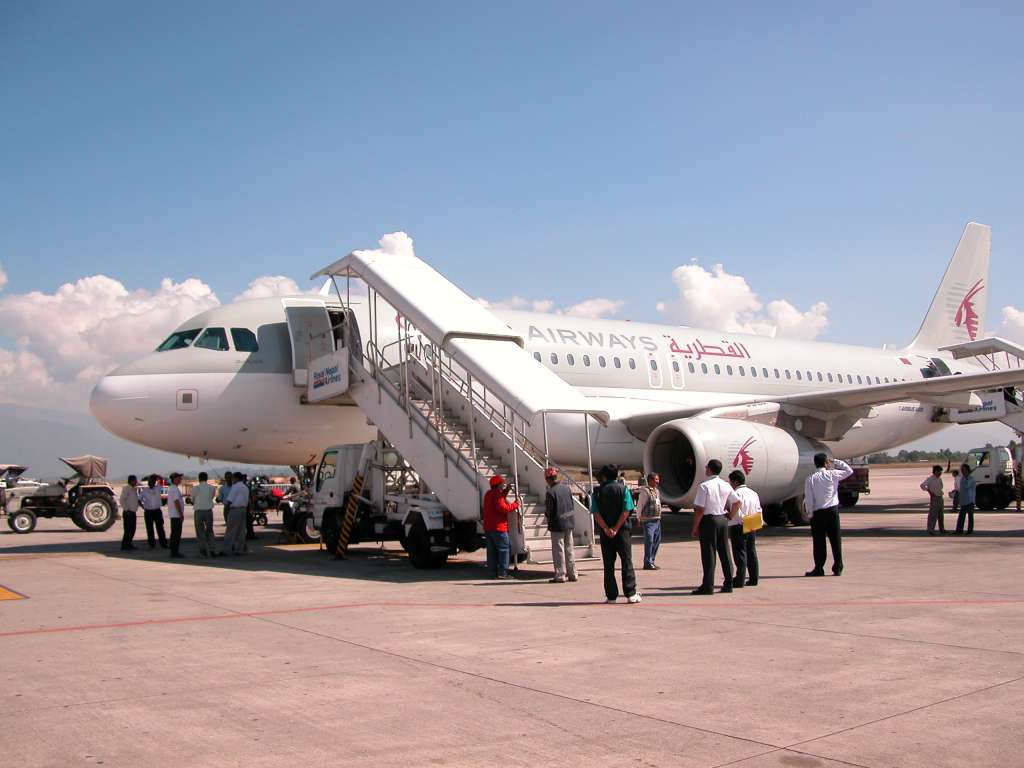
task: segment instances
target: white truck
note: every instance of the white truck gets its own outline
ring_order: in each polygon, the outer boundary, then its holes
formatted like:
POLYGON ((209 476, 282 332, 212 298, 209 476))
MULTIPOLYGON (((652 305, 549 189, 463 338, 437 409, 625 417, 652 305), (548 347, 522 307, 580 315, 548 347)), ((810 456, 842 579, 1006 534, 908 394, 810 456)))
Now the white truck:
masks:
POLYGON ((976 448, 969 451, 964 462, 970 466, 976 483, 976 509, 986 511, 997 509, 1005 509, 1015 498, 1013 457, 1006 446, 989 446, 982 448, 976 448))
POLYGON ((336 553, 343 533, 350 500, 352 504, 348 538, 344 545, 366 541, 399 541, 407 552, 413 566, 419 568, 443 567, 449 557, 460 551, 474 551, 483 545, 482 525, 479 516, 468 519, 457 519, 437 497, 426 488, 398 452, 380 440, 365 444, 332 446, 324 450, 310 489, 313 525, 319 530, 328 552, 336 553), (358 493, 352 496, 359 475, 362 479, 358 493))

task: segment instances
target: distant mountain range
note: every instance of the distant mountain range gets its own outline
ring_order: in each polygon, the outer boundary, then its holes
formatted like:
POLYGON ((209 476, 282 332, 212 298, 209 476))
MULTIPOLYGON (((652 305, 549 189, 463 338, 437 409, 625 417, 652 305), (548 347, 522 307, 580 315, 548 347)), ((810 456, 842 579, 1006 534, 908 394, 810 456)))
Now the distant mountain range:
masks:
POLYGON ((5 404, 0 404, 0 463, 20 464, 28 466, 27 476, 39 478, 70 475, 70 470, 58 458, 94 454, 108 459, 108 477, 116 481, 130 474, 145 474, 153 472, 164 475, 175 469, 189 475, 204 469, 212 473, 218 473, 236 466, 251 474, 289 474, 290 469, 281 467, 255 467, 214 462, 201 463, 198 459, 187 459, 180 455, 150 449, 129 442, 108 433, 88 414, 65 412, 5 404))

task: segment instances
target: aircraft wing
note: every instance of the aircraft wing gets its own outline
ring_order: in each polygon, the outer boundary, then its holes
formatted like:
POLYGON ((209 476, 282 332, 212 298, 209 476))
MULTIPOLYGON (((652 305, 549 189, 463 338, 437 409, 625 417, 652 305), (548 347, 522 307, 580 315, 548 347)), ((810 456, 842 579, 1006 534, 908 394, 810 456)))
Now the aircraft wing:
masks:
MULTIPOLYGON (((1024 386, 1024 368, 1007 370, 943 376, 904 382, 815 391, 779 397, 739 397, 732 401, 709 406, 667 408, 659 411, 651 411, 624 419, 629 431, 638 438, 645 440, 652 430, 666 421, 695 416, 703 413, 724 411, 743 405, 753 412, 751 406, 770 405, 788 406, 804 409, 826 416, 833 416, 860 411, 865 412, 872 406, 897 402, 920 401, 966 408, 970 405, 967 398, 972 392, 992 390, 1012 386, 1024 386)), ((738 413, 722 413, 727 418, 743 418, 738 413)))

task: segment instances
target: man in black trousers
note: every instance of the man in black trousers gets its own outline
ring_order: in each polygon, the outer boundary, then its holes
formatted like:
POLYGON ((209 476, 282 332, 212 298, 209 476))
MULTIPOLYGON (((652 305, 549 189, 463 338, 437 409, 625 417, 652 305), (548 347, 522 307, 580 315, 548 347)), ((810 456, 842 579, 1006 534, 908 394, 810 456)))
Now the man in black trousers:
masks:
POLYGON ((137 513, 140 503, 137 475, 129 475, 127 483, 122 490, 120 498, 120 504, 122 513, 123 533, 121 551, 132 551, 136 549, 133 543, 137 525, 137 513))
POLYGON ((838 488, 840 482, 854 473, 852 468, 841 460, 831 459, 823 452, 814 455, 814 462, 817 470, 808 477, 805 483, 804 505, 807 512, 811 514, 814 568, 804 574, 809 577, 823 576, 826 559, 826 537, 831 545, 833 560, 832 572, 836 577, 843 573, 843 562, 839 513, 838 488))
POLYGON ((703 574, 702 585, 691 592, 696 595, 712 595, 713 591, 716 556, 721 559, 723 578, 722 593, 733 592, 733 569, 728 530, 728 520, 736 515, 727 508, 727 502, 733 491, 732 486, 721 478, 722 464, 718 459, 712 459, 706 464, 705 473, 708 479, 700 485, 694 501, 694 519, 690 537, 699 537, 703 574))
POLYGON ((629 492, 624 485, 617 482, 616 468, 605 465, 600 472, 601 483, 594 495, 592 506, 595 523, 600 532, 600 543, 604 568, 604 586, 607 603, 617 602, 618 590, 615 575, 616 557, 621 561, 622 589, 629 603, 639 603, 642 599, 636 588, 636 580, 631 557, 629 514, 632 505, 627 503, 626 496, 629 492))

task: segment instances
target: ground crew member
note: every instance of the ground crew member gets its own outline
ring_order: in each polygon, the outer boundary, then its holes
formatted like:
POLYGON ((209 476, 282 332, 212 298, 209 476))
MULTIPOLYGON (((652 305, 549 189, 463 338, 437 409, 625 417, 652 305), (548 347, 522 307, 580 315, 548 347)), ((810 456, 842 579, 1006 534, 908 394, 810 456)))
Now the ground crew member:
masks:
POLYGON ((726 507, 733 488, 719 476, 723 466, 719 460, 713 459, 706 464, 705 473, 708 479, 701 484, 694 501, 694 519, 690 537, 699 537, 703 576, 702 585, 691 592, 696 595, 712 595, 713 591, 716 556, 721 559, 723 578, 722 593, 732 593, 733 569, 728 538, 728 520, 735 515, 726 507))
POLYGON ((967 535, 973 534, 974 525, 974 512, 976 489, 976 482, 972 475, 972 471, 969 465, 963 463, 960 468, 961 473, 959 499, 960 509, 957 520, 956 531, 958 535, 963 534, 965 519, 967 520, 967 535))
POLYGON ((162 511, 161 490, 156 485, 156 474, 148 476, 147 487, 141 490, 140 498, 144 511, 144 520, 150 550, 155 549, 157 537, 161 548, 167 548, 167 544, 162 511))
POLYGON ((632 564, 630 536, 629 515, 633 507, 631 495, 624 485, 617 482, 617 472, 615 468, 607 465, 601 469, 600 477, 601 483, 596 492, 591 506, 595 521, 600 531, 600 542, 604 571, 604 586, 607 603, 617 602, 618 592, 615 575, 616 557, 621 561, 622 590, 629 603, 641 603, 641 596, 637 590, 635 574, 632 564))
POLYGON ((227 523, 227 518, 229 509, 228 496, 230 492, 230 488, 233 482, 233 474, 230 472, 225 472, 222 483, 217 492, 217 501, 223 505, 222 513, 225 526, 227 523))
POLYGON ((194 523, 200 556, 213 557, 219 554, 216 550, 216 541, 213 528, 213 509, 215 494, 215 488, 208 483, 208 473, 200 472, 198 476, 198 482, 192 489, 191 494, 194 513, 194 523))
POLYGON ((637 504, 637 517, 643 531, 644 539, 644 570, 659 570, 655 562, 662 535, 660 487, 660 476, 654 472, 646 475, 646 485, 640 488, 637 504))
POLYGON ((133 540, 137 526, 137 513, 140 503, 138 481, 136 475, 129 475, 127 485, 123 487, 120 497, 120 504, 122 512, 123 532, 121 551, 132 551, 136 549, 133 544, 133 540))
POLYGON ((509 502, 506 497, 510 489, 501 475, 494 475, 489 481, 490 489, 485 495, 483 505, 483 522, 485 534, 487 559, 487 568, 492 578, 501 579, 510 578, 508 573, 510 548, 508 533, 508 516, 519 509, 519 501, 509 502))
POLYGON ((183 476, 179 473, 175 472, 170 475, 170 484, 167 488, 167 504, 171 527, 170 544, 170 557, 175 558, 182 558, 185 556, 180 551, 180 545, 182 534, 184 515, 184 500, 178 486, 183 476))
POLYGON ((572 494, 568 485, 559 481, 558 472, 554 467, 548 467, 545 471, 545 479, 547 486, 545 497, 545 505, 548 526, 551 537, 551 543, 554 573, 551 583, 563 583, 567 581, 577 582, 577 574, 574 553, 574 511, 572 494))
POLYGON ((957 514, 959 509, 959 502, 960 480, 961 482, 960 474, 958 469, 953 469, 951 473, 952 474, 954 487, 950 493, 951 503, 951 511, 953 514, 957 514))
POLYGON ((733 588, 742 588, 746 585, 757 586, 759 577, 759 565, 756 548, 756 531, 744 532, 743 519, 761 513, 762 510, 758 494, 745 485, 746 477, 742 471, 734 470, 729 475, 729 482, 733 490, 727 501, 727 506, 734 517, 730 520, 728 529, 735 561, 735 574, 733 580, 733 588))
POLYGON ((245 480, 245 474, 235 473, 232 476, 232 483, 228 492, 226 501, 227 515, 227 529, 225 533, 223 544, 223 552, 235 555, 247 553, 247 549, 245 541, 246 535, 245 527, 249 501, 249 490, 245 480))
POLYGON ((805 482, 804 506, 806 510, 811 516, 814 567, 811 571, 805 572, 805 576, 824 576, 824 568, 826 560, 826 537, 831 545, 833 560, 832 572, 836 576, 842 575, 843 565, 838 496, 838 486, 841 481, 853 474, 852 468, 841 460, 831 459, 823 452, 814 455, 814 462, 817 470, 809 476, 805 482))
MULTIPOLYGON (((254 531, 254 515, 251 508, 247 508, 246 515, 246 540, 255 540, 257 537, 254 531)), ((258 484, 254 478, 253 483, 253 490, 258 484)), ((250 499, 251 497, 251 490, 250 492, 250 499)))
POLYGON ((936 524, 940 533, 944 533, 944 507, 943 484, 941 477, 943 469, 939 464, 932 467, 932 473, 926 480, 921 483, 920 488, 929 494, 929 507, 927 521, 927 530, 930 535, 934 535, 936 524))

